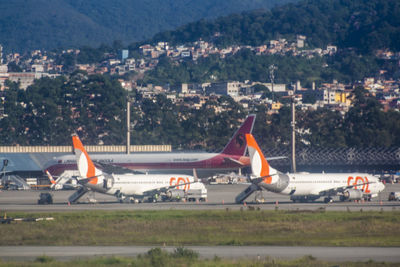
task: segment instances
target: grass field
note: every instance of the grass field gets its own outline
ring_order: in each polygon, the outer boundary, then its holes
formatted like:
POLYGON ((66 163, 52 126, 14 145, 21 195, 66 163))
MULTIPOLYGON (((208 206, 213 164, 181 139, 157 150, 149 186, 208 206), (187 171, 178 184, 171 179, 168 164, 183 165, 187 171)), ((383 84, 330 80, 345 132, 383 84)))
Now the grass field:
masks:
POLYGON ((98 211, 43 213, 7 213, 7 217, 54 217, 54 221, 26 222, 14 222, 0 225, 0 246, 9 245, 161 245, 174 246, 197 245, 278 245, 301 246, 400 246, 400 212, 352 212, 260 211, 256 210, 234 211, 225 210, 197 211, 170 210, 168 211, 98 211))

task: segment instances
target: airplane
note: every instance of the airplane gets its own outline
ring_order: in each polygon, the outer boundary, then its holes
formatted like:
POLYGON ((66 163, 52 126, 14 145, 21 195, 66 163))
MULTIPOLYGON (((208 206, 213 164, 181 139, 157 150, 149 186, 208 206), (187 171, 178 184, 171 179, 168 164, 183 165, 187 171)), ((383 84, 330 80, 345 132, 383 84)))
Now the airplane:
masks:
MULTIPOLYGON (((245 134, 252 132, 256 115, 252 114, 247 117, 240 127, 234 134, 221 153, 144 153, 122 154, 91 154, 93 161, 97 162, 101 162, 143 172, 161 173, 165 174, 178 172, 185 174, 192 174, 192 170, 196 168, 199 178, 206 178, 218 173, 229 172, 243 168, 250 165, 249 157, 245 156, 246 150, 245 134)), ((54 176, 62 176, 65 171, 77 169, 73 155, 64 155, 54 158, 45 164, 42 169, 47 170, 54 176)), ((269 160, 284 158, 282 157, 276 157, 269 160)))
POLYGON ((284 174, 271 167, 265 158, 254 137, 250 134, 246 134, 246 140, 250 157, 252 176, 250 177, 251 185, 242 192, 236 198, 236 202, 241 203, 255 191, 264 189, 273 192, 290 196, 290 199, 294 202, 300 202, 313 201, 324 196, 324 203, 332 202, 333 196, 339 196, 341 201, 352 200, 370 199, 378 196, 379 193, 383 191, 385 187, 378 177, 363 173, 288 173, 284 174))
MULTIPOLYGON (((81 187, 76 192, 69 197, 69 203, 73 203, 77 202, 79 198, 89 191, 97 192, 115 196, 121 202, 141 202, 146 198, 155 202, 159 194, 167 194, 174 189, 181 189, 186 191, 190 189, 190 185, 198 182, 195 170, 193 170, 195 176, 187 176, 179 174, 172 175, 158 174, 150 174, 126 173, 120 174, 108 173, 103 170, 98 168, 93 162, 84 147, 78 136, 74 135, 72 138, 76 161, 80 175, 77 181, 81 187)), ((52 184, 56 182, 49 174, 52 184)))

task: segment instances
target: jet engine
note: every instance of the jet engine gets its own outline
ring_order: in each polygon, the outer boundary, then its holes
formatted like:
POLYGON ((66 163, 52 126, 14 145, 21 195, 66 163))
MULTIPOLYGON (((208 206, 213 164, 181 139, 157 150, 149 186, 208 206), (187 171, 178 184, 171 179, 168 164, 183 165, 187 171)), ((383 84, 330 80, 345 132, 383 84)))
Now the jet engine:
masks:
POLYGON ((170 190, 166 192, 166 194, 167 198, 172 199, 176 199, 185 197, 184 196, 184 191, 182 190, 178 190, 174 189, 176 190, 170 190))
POLYGON ((111 189, 113 187, 114 183, 114 178, 110 175, 105 175, 105 177, 103 179, 103 188, 106 190, 111 189))
POLYGON ((350 200, 361 200, 363 196, 363 192, 360 190, 353 189, 349 189, 349 190, 344 191, 342 196, 340 197, 341 201, 350 200))

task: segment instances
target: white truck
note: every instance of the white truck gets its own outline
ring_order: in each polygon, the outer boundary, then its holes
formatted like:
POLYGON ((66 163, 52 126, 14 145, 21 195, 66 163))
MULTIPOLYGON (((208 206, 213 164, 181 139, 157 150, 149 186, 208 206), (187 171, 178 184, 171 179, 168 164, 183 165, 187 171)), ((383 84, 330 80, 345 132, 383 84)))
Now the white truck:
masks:
POLYGON ((172 189, 167 192, 163 195, 161 197, 163 202, 164 201, 180 201, 185 200, 188 202, 205 202, 207 199, 207 189, 203 183, 201 182, 190 183, 190 188, 186 191, 185 191, 181 189, 172 189))

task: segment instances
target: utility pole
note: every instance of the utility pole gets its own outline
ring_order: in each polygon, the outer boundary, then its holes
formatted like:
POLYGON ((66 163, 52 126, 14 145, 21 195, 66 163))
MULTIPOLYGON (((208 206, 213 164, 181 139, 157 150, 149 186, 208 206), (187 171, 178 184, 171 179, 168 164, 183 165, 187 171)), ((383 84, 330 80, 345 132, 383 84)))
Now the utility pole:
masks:
POLYGON ((297 84, 293 91, 293 94, 291 100, 292 119, 291 123, 292 129, 292 151, 292 172, 295 173, 296 171, 296 161, 295 152, 296 154, 295 147, 295 135, 296 127, 295 108, 295 95, 297 84))
POLYGON ((127 109, 126 119, 127 117, 126 124, 127 129, 126 142, 126 154, 130 154, 130 134, 131 130, 130 123, 130 108, 131 100, 129 96, 127 98, 127 109))

